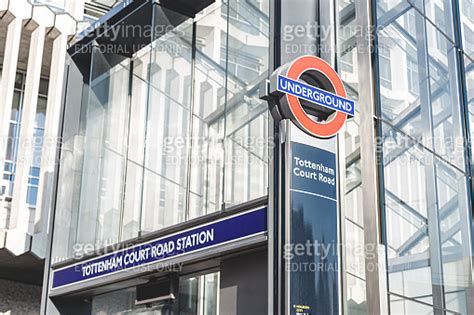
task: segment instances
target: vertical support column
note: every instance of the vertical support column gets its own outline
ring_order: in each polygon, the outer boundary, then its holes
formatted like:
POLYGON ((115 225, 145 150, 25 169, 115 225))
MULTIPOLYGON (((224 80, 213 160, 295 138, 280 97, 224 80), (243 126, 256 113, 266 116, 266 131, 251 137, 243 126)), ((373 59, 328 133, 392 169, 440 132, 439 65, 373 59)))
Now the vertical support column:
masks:
POLYGON ((37 26, 32 32, 31 37, 26 78, 25 87, 25 92, 21 122, 21 126, 17 164, 14 184, 13 197, 13 203, 11 219, 11 228, 16 228, 28 232, 29 214, 29 209, 25 206, 26 200, 30 165, 32 165, 35 146, 33 142, 38 97, 44 46, 45 34, 45 28, 41 26, 37 26))
MULTIPOLYGON (((461 135, 461 139, 470 139, 471 147, 465 145, 463 154, 466 158, 466 169, 469 179, 458 184, 459 191, 464 191, 467 183, 467 194, 459 194, 462 203, 466 205, 465 211, 461 211, 460 216, 463 257, 468 275, 467 282, 469 284, 466 290, 466 309, 468 314, 474 314, 474 292, 473 269, 473 250, 472 211, 474 199, 472 181, 472 172, 474 165, 472 159, 473 139, 469 138, 469 134, 470 128, 474 128, 474 125, 470 125, 468 116, 469 106, 464 58, 462 51, 458 49, 450 54, 457 55, 448 61, 457 70, 456 79, 459 83, 459 87, 455 91, 461 95, 458 103, 454 100, 454 109, 461 111, 455 114, 460 116, 461 135)), ((453 6, 454 28, 453 33, 455 37, 456 47, 463 49, 462 32, 462 24, 460 20, 460 4, 457 2, 453 2, 453 6)), ((450 77, 450 83, 455 81, 450 77)), ((445 16, 450 16, 447 12, 445 16)))
POLYGON ((25 88, 25 92, 21 122, 21 128, 19 142, 19 147, 13 192, 12 207, 10 221, 10 231, 7 237, 6 247, 16 254, 21 254, 25 252, 29 249, 30 241, 29 235, 30 215, 30 210, 26 203, 29 173, 30 166, 32 165, 35 147, 33 138, 34 134, 35 122, 43 55, 45 35, 45 26, 37 26, 32 32, 31 37, 27 70, 25 88))
POLYGON ((359 87, 360 120, 361 148, 361 175, 364 188, 362 193, 364 214, 365 269, 366 279, 366 290, 367 310, 368 314, 388 314, 386 272, 380 267, 384 265, 385 257, 381 241, 381 217, 379 203, 379 192, 376 149, 377 145, 375 123, 374 119, 375 115, 374 68, 372 55, 373 41, 372 43, 373 33, 372 0, 357 1, 356 10, 356 23, 364 31, 356 38, 359 82, 366 82, 359 87))
POLYGON ((337 50, 336 39, 336 28, 338 25, 336 22, 335 1, 320 1, 319 16, 319 21, 320 31, 319 35, 320 39, 320 44, 319 51, 320 57, 330 64, 335 69, 336 61, 337 50))
MULTIPOLYGON (((269 145, 269 192, 268 213, 267 211, 268 221, 268 256, 267 261, 268 279, 268 314, 280 315, 282 302, 280 299, 282 286, 281 279, 281 262, 280 258, 281 241, 279 235, 281 235, 279 230, 281 217, 280 218, 281 190, 281 180, 282 178, 280 170, 282 143, 283 145, 279 126, 281 122, 277 119, 278 113, 277 103, 269 103, 269 108, 272 118, 269 124, 269 136, 273 138, 273 145, 269 145)), ((281 65, 281 0, 270 1, 269 15, 270 33, 269 70, 269 74, 271 73, 281 65)), ((260 87, 260 95, 268 94, 265 88, 260 87)))
POLYGON ((22 27, 22 18, 16 16, 8 25, 5 44, 5 48, 2 73, 0 87, 0 97, 1 101, 0 106, 0 181, 0 188, 4 182, 3 177, 4 165, 6 158, 6 152, 8 143, 9 129, 15 81, 19 52, 19 48, 20 44, 22 27))
POLYGON ((39 256, 43 258, 46 250, 44 244, 46 235, 48 228, 49 216, 51 209, 53 193, 54 175, 56 160, 56 149, 59 143, 59 134, 58 136, 63 90, 63 85, 66 61, 67 35, 61 33, 53 42, 47 105, 43 146, 39 181, 41 185, 39 187, 38 192, 37 209, 34 220, 35 224, 35 233, 41 233, 34 238, 33 247, 33 251, 39 256), (44 237, 37 237, 40 235, 44 237))
MULTIPOLYGON (((444 314, 445 305, 443 271, 441 243, 441 233, 438 210, 437 189, 435 163, 434 153, 424 148, 423 155, 426 183, 426 194, 427 210, 429 247, 433 306, 433 313, 437 315, 444 314)), ((431 98, 430 73, 429 68, 427 35, 425 18, 419 13, 415 14, 416 37, 418 65, 418 72, 420 76, 420 97, 422 124, 423 145, 432 151, 434 147, 433 124, 431 108, 431 98)))

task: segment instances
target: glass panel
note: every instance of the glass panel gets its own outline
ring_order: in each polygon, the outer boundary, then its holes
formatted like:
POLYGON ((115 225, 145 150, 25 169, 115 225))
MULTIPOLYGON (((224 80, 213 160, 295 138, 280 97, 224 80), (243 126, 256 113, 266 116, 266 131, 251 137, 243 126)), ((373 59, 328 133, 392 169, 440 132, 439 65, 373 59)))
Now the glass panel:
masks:
POLYGON ((11 116, 11 120, 14 121, 19 122, 21 117, 21 113, 22 97, 22 92, 18 91, 14 91, 12 109, 11 116))
MULTIPOLYGON (((185 215, 189 152, 187 140, 190 134, 191 104, 190 96, 192 87, 188 79, 192 72, 192 50, 186 36, 192 28, 192 21, 190 19, 158 38, 152 43, 150 70, 150 88, 148 98, 147 129, 145 147, 145 170, 143 198, 144 202, 142 217, 142 232, 147 233, 168 226, 182 222, 186 219, 185 215)), ((169 10, 161 8, 156 11, 162 10, 165 15, 169 10)), ((158 25, 162 21, 158 18, 154 21, 158 25)))
POLYGON ((438 203, 438 214, 440 222, 440 235, 443 264, 443 272, 445 296, 447 307, 451 310, 466 314, 467 310, 466 299, 470 285, 469 281, 470 269, 469 261, 471 241, 469 232, 470 224, 466 224, 467 215, 470 210, 468 204, 468 198, 469 198, 467 186, 468 179, 460 172, 447 164, 436 158, 435 162, 438 203))
POLYGON ((367 314, 366 299, 366 288, 365 281, 351 275, 352 274, 347 274, 346 278, 347 304, 347 308, 345 314, 354 315, 358 315, 367 314))
POLYGON ((420 15, 414 9, 410 9, 387 26, 378 31, 378 38, 380 78, 380 105, 382 118, 391 124, 396 128, 417 139, 421 139, 422 135, 421 130, 421 113, 420 115, 421 102, 418 85, 427 79, 426 74, 420 73, 417 48, 422 43, 406 31, 413 27, 413 19, 420 15), (388 74, 394 75, 389 85, 387 78, 388 74), (407 69, 405 72, 398 69, 407 69))
POLYGON ((223 163, 224 153, 223 146, 224 126, 225 122, 223 118, 225 103, 226 70, 227 38, 227 14, 228 8, 225 2, 218 1, 197 16, 196 27, 196 52, 194 82, 193 132, 191 139, 191 160, 193 166, 190 171, 190 198, 189 219, 194 218, 198 216, 220 210, 223 203, 223 163))
POLYGON ((357 277, 361 280, 365 280, 365 263, 364 246, 363 248, 364 240, 364 232, 363 228, 359 226, 352 221, 346 218, 345 225, 345 229, 346 237, 345 241, 346 269, 347 273, 353 276, 357 277))
POLYGON ((219 273, 217 272, 195 277, 195 276, 180 279, 179 292, 179 309, 178 314, 183 315, 193 315, 197 314, 208 315, 215 315, 219 314, 219 293, 220 289, 219 284, 219 273))
POLYGON ((258 92, 258 85, 268 74, 268 49, 269 45, 268 12, 268 1, 254 1, 230 0, 229 5, 230 22, 232 26, 240 25, 245 27, 229 27, 227 59, 228 66, 227 85, 227 104, 225 112, 225 159, 225 201, 227 207, 263 196, 267 193, 267 177, 268 125, 267 104, 259 99, 258 92))
MULTIPOLYGON (((424 12, 426 17, 439 29, 440 35, 442 33, 450 39, 450 41, 454 42, 453 22, 453 18, 452 14, 453 10, 452 5, 452 0, 424 0, 424 12)), ((423 1, 419 0, 414 1, 414 5, 421 8, 423 1)), ((441 42, 439 43, 442 45, 444 44, 441 42)), ((432 26, 432 24, 429 25, 432 26)))
POLYGON ((378 48, 379 48, 379 70, 380 80, 381 86, 386 87, 384 88, 391 89, 392 87, 392 72, 391 59, 392 61, 391 54, 391 49, 386 45, 381 44, 378 48))
POLYGON ((35 124, 35 128, 40 128, 44 129, 45 127, 46 110, 47 104, 47 98, 43 97, 39 97, 38 100, 37 107, 35 124))
POLYGON ((249 116, 253 114, 257 117, 247 117, 249 121, 243 122, 246 125, 241 126, 233 133, 228 135, 226 139, 226 202, 227 206, 233 205, 260 197, 266 194, 268 185, 267 180, 268 176, 267 174, 268 168, 267 164, 268 118, 266 108, 259 108, 256 113, 249 113, 249 116))
POLYGON ((472 58, 474 58, 474 0, 459 0, 460 14, 460 25, 462 37, 462 46, 464 51, 472 58))
POLYGON ((427 315, 434 314, 435 309, 427 305, 423 304, 394 295, 390 295, 390 310, 391 310, 390 314, 402 315, 409 314, 427 315))
MULTIPOLYGON (((13 190, 15 177, 17 156, 20 144, 19 139, 21 128, 21 116, 23 104, 23 99, 24 91, 15 90, 14 92, 10 122, 5 159, 6 159, 4 167, 10 170, 3 173, 3 177, 7 182, 4 190, 3 187, 0 195, 6 194, 8 196, 13 196, 13 190)), ((18 73, 16 75, 16 81, 19 87, 24 88, 22 82, 24 78, 24 74, 18 73)))
POLYGON ((26 202, 30 207, 36 207, 37 196, 38 192, 38 187, 32 186, 28 186, 26 202))
POLYGON ((191 160, 193 166, 190 171, 190 198, 189 219, 197 217, 220 209, 222 193, 222 143, 217 140, 221 137, 218 130, 222 129, 221 124, 214 124, 214 126, 208 126, 205 121, 198 117, 194 116, 193 121, 192 152, 191 160))
POLYGON ((422 147, 414 143, 411 139, 383 124, 382 128, 383 136, 384 194, 386 218, 388 266, 391 291, 396 293, 415 298, 422 296, 429 296, 431 292, 431 273, 429 268, 418 269, 416 278, 406 275, 418 266, 428 266, 429 260, 429 250, 425 168, 422 147))
POLYGON ((142 231, 145 233, 156 231, 162 228, 184 221, 185 210, 186 190, 179 185, 147 169, 146 168, 144 178, 143 207, 142 231))
POLYGON ((25 90, 24 89, 25 79, 25 75, 22 73, 16 73, 15 80, 15 89, 25 90))
POLYGON ((427 24, 428 53, 430 80, 431 110, 432 114, 434 143, 434 149, 437 154, 460 168, 464 170, 464 149, 460 118, 460 100, 458 96, 459 91, 458 80, 458 64, 456 61, 457 48, 450 43, 445 36, 428 23, 427 24))
POLYGON ((219 282, 219 273, 210 274, 204 275, 203 279, 200 280, 204 282, 203 299, 203 314, 208 315, 216 315, 220 313, 218 313, 219 297, 219 289, 220 291, 219 282))
POLYGON ((20 124, 10 123, 9 134, 7 145, 6 160, 15 162, 16 160, 16 156, 18 148, 18 139, 20 130, 20 124))
POLYGON ((40 95, 44 97, 46 97, 48 95, 49 81, 50 80, 44 79, 40 79, 39 92, 40 95))
POLYGON ((150 60, 150 47, 146 47, 137 53, 133 58, 133 69, 131 87, 130 117, 128 131, 128 150, 126 171, 124 203, 122 223, 122 232, 121 239, 124 240, 130 239, 138 236, 140 229, 140 220, 142 204, 142 192, 143 186, 145 139, 147 99, 148 97, 148 86, 147 82, 148 76, 148 67, 150 60))
POLYGON ((198 314, 198 302, 199 278, 194 277, 180 281, 179 290, 179 299, 178 297, 179 305, 179 313, 184 315, 189 314, 191 315, 198 314))
POLYGON ((77 242, 84 244, 95 244, 99 247, 119 241, 120 221, 122 206, 126 149, 126 136, 128 124, 129 100, 129 83, 130 61, 121 56, 103 53, 100 49, 94 48, 92 54, 91 77, 87 107, 85 126, 84 162, 82 175, 77 242))
POLYGON ((378 0, 380 1, 376 1, 377 5, 377 13, 378 17, 382 16, 382 14, 396 8, 398 4, 399 5, 402 4, 406 4, 406 0, 378 0))

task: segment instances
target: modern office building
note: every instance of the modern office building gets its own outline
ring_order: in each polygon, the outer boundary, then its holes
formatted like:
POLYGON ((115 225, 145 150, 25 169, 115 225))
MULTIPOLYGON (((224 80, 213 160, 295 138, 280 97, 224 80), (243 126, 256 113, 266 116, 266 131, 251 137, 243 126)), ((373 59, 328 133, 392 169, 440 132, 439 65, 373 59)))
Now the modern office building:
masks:
POLYGON ((73 43, 68 50, 61 122, 61 142, 53 202, 42 308, 43 314, 281 314, 279 291, 286 283, 273 271, 275 244, 275 200, 279 198, 277 151, 284 139, 263 95, 262 84, 281 65, 301 55, 318 55, 335 68, 344 82, 348 97, 356 101, 356 113, 337 136, 340 255, 338 288, 328 286, 323 279, 311 294, 326 293, 340 305, 332 314, 473 314, 472 239, 473 182, 472 145, 474 114, 474 5, 471 0, 449 1, 359 0, 317 1, 275 0, 157 1, 135 0, 121 3, 73 43))
MULTIPOLYGON (((30 1, 22 0, 8 1, 0 1, 0 161, 0 313, 17 314, 39 312, 41 299, 41 286, 43 278, 44 262, 48 240, 46 234, 51 205, 58 134, 62 101, 66 53, 68 43, 74 36, 79 28, 84 27, 92 21, 94 14, 84 15, 85 1, 30 1)), ((95 3, 87 3, 87 7, 94 8, 95 3)))

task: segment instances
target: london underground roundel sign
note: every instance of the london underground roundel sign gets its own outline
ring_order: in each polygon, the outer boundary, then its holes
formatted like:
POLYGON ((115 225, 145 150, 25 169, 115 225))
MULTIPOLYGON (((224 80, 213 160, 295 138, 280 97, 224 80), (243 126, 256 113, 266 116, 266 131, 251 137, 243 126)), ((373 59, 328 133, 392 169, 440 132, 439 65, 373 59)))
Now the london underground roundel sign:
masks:
POLYGON ((344 125, 347 118, 354 116, 354 102, 346 98, 346 92, 341 79, 332 67, 322 59, 314 56, 303 56, 298 58, 288 65, 282 68, 277 78, 277 90, 285 94, 281 102, 280 107, 285 118, 289 118, 302 130, 311 135, 320 138, 329 138, 337 134, 344 125))

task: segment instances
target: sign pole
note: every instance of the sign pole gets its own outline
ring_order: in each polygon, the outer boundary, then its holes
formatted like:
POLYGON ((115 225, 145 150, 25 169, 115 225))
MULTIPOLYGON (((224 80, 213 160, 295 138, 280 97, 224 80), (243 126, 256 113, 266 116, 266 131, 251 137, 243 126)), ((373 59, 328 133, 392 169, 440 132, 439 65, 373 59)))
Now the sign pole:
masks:
POLYGON ((261 89, 261 97, 268 101, 273 118, 279 125, 278 135, 275 143, 273 169, 276 173, 271 176, 270 214, 269 228, 269 267, 273 268, 271 285, 269 309, 274 314, 296 314, 300 315, 323 314, 337 314, 341 313, 340 232, 338 157, 337 134, 344 125, 347 118, 354 115, 354 102, 346 98, 346 92, 341 80, 335 71, 323 60, 314 56, 301 56, 277 69, 261 89))

